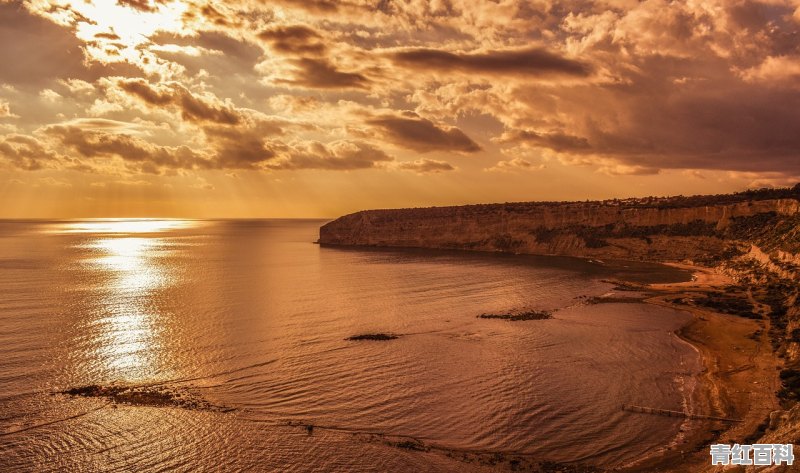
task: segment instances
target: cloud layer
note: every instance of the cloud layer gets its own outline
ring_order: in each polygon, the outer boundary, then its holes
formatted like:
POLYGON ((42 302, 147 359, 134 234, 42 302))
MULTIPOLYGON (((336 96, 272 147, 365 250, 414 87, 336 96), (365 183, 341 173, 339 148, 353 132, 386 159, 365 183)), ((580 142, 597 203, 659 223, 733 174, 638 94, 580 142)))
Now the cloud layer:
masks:
POLYGON ((243 0, 213 4, 191 0, 121 0, 106 3, 81 0, 0 1, 0 61, 13 67, 0 67, 0 166, 25 171, 62 170, 123 175, 242 170, 276 173, 370 170, 406 176, 491 171, 543 170, 545 161, 612 174, 648 175, 668 170, 752 172, 753 180, 781 182, 800 176, 800 2, 796 0, 700 0, 695 2, 588 0, 566 2, 529 0, 418 2, 243 0))

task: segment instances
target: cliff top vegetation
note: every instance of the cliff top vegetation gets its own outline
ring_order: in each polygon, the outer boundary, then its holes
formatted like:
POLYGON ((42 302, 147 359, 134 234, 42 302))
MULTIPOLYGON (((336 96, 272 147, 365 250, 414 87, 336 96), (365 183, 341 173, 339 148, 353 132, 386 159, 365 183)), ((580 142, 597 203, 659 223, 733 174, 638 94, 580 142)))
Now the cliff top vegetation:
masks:
MULTIPOLYGON (((729 194, 682 196, 684 195, 661 197, 654 196, 619 199, 608 199, 600 201, 540 201, 479 204, 471 204, 455 206, 427 207, 416 208, 416 210, 440 210, 459 209, 478 212, 503 210, 507 212, 524 212, 536 207, 554 207, 565 206, 595 207, 652 208, 664 209, 677 208, 686 208, 734 204, 743 202, 784 199, 792 199, 800 201, 800 182, 792 187, 755 189, 729 194)), ((376 209, 361 212, 405 210, 412 209, 376 209)))

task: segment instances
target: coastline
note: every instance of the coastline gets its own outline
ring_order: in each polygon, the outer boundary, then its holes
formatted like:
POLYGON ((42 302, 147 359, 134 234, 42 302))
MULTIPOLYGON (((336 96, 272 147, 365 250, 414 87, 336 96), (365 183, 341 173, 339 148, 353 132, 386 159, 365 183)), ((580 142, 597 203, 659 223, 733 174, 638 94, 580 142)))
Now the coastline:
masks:
MULTIPOLYGON (((686 473, 719 471, 710 464, 708 446, 713 443, 738 444, 756 443, 773 412, 781 409, 776 393, 781 387, 779 372, 783 363, 773 352, 769 335, 769 318, 753 319, 725 313, 713 308, 677 303, 676 299, 691 298, 720 291, 737 282, 714 268, 681 262, 643 261, 691 272, 693 278, 689 281, 665 283, 644 283, 617 279, 619 286, 606 302, 617 302, 621 299, 634 299, 638 302, 656 305, 689 313, 692 317, 687 323, 673 332, 675 336, 698 352, 703 370, 692 378, 697 381, 691 388, 684 405, 686 414, 742 420, 736 423, 715 420, 686 418, 681 424, 680 430, 669 444, 633 463, 606 469, 597 467, 601 471, 686 473), (626 292, 632 295, 636 293, 637 297, 625 297, 626 292)), ((596 258, 587 256, 567 256, 573 258, 604 263, 596 258)), ((363 249, 360 245, 344 245, 348 247, 363 249)), ((468 252, 489 253, 481 250, 468 250, 468 252)), ((592 303, 603 303, 602 297, 592 303)), ((754 304, 754 309, 760 312, 759 306, 754 304)))
POLYGON ((698 377, 698 382, 688 402, 688 413, 740 419, 737 423, 687 418, 673 444, 657 455, 620 469, 625 472, 651 471, 656 472, 714 471, 709 460, 708 445, 715 442, 726 443, 752 443, 772 411, 780 409, 776 393, 780 386, 778 375, 779 361, 771 349, 766 321, 745 318, 694 306, 679 304, 673 301, 679 298, 687 298, 717 289, 733 282, 730 278, 710 268, 679 263, 664 264, 691 271, 694 279, 688 282, 651 284, 641 288, 647 294, 643 302, 690 313, 693 319, 673 333, 700 353, 703 370, 698 377))
MULTIPOLYGON (((633 415, 665 415, 684 418, 671 440, 640 453, 631 463, 606 467, 604 471, 717 472, 720 468, 711 466, 708 444, 747 444, 783 440, 774 433, 782 424, 796 439, 797 409, 790 418, 784 408, 800 400, 800 330, 797 305, 800 295, 797 285, 800 186, 725 195, 573 202, 522 202, 419 208, 363 210, 337 218, 319 228, 320 246, 394 249, 399 248, 440 249, 473 252, 572 257, 594 262, 613 270, 607 262, 626 261, 657 264, 667 272, 680 270, 683 280, 691 273, 691 281, 672 283, 676 278, 647 279, 647 272, 613 271, 612 290, 600 296, 587 296, 581 303, 647 303, 682 312, 683 327, 664 329, 674 342, 689 345, 700 357, 692 356, 691 370, 665 373, 659 382, 672 382, 682 397, 682 413, 674 406, 620 406, 633 415)), ((651 320, 658 320, 652 309, 651 320)))

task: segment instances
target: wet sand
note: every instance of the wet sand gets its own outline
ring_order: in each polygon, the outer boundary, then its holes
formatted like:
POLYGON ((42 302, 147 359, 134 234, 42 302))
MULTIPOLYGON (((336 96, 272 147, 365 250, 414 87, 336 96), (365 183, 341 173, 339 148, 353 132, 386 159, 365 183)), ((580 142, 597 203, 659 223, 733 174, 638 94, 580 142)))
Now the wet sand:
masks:
POLYGON ((677 298, 698 296, 734 282, 730 278, 709 268, 676 263, 669 265, 693 271, 694 281, 668 284, 653 284, 643 287, 648 296, 644 302, 690 312, 694 318, 677 332, 677 336, 689 343, 699 351, 704 365, 698 388, 694 392, 689 409, 689 414, 714 416, 742 420, 733 422, 687 419, 676 442, 661 455, 622 470, 631 472, 638 471, 658 472, 715 471, 710 464, 708 448, 709 443, 752 443, 771 412, 780 408, 775 392, 781 387, 778 375, 779 361, 772 351, 768 334, 769 320, 755 320, 671 302, 677 298))

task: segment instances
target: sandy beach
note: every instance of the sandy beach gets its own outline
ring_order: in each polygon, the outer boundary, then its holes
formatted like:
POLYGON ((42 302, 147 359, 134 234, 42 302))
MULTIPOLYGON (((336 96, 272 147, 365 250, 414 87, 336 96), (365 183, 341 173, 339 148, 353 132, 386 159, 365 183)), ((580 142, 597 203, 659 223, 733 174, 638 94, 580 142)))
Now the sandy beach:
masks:
POLYGON ((702 357, 704 368, 699 385, 692 396, 689 414, 713 416, 741 420, 736 422, 687 419, 675 445, 667 449, 665 454, 623 470, 628 471, 657 471, 661 472, 716 471, 710 464, 708 447, 709 443, 752 443, 773 411, 780 409, 775 392, 781 387, 778 375, 781 363, 773 353, 768 334, 768 320, 755 320, 676 303, 676 299, 691 298, 733 283, 730 277, 708 268, 672 262, 671 266, 693 271, 693 281, 668 284, 652 284, 646 287, 648 295, 644 302, 690 312, 693 319, 675 334, 696 348, 702 357))

